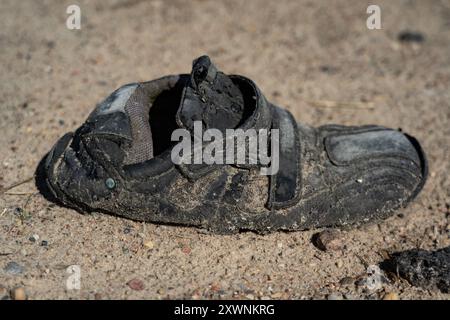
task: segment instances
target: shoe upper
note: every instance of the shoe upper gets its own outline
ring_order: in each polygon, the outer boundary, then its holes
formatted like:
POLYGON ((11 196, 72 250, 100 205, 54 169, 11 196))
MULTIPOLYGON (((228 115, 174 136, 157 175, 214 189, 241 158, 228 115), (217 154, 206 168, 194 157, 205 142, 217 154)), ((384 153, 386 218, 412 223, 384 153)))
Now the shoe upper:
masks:
POLYGON ((232 232, 240 230, 254 230, 260 232, 275 230, 292 230, 360 223, 389 216, 392 211, 414 198, 423 186, 427 175, 427 166, 425 156, 418 142, 413 138, 398 131, 378 126, 349 127, 337 125, 330 125, 314 128, 297 122, 289 112, 268 102, 254 82, 244 77, 235 75, 228 76, 217 70, 207 56, 195 60, 191 75, 170 76, 148 82, 128 84, 118 89, 96 107, 82 126, 73 133, 68 133, 60 139, 45 158, 45 178, 49 187, 61 203, 85 211, 104 211, 137 220, 200 226, 220 232, 232 232), (279 169, 274 175, 260 175, 261 162, 246 165, 232 164, 173 164, 171 151, 175 144, 171 139, 172 132, 180 127, 186 129, 194 136, 194 121, 201 121, 203 129, 216 129, 223 133, 228 129, 278 129, 279 169))

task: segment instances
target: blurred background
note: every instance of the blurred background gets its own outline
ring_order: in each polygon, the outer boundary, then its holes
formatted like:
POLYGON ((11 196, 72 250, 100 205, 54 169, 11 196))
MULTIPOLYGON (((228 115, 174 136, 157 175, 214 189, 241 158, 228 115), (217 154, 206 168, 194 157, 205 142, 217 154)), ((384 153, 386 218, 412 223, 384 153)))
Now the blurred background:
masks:
MULTIPOLYGON (((193 59, 206 53, 223 72, 246 75, 256 82, 269 100, 290 110, 298 120, 313 125, 336 123, 349 125, 378 124, 401 129, 414 136, 422 143, 430 161, 430 179, 418 200, 399 217, 371 229, 349 231, 348 251, 345 255, 322 254, 318 260, 316 250, 309 242, 310 233, 276 234, 265 237, 249 234, 221 237, 200 234, 192 229, 140 224, 102 215, 84 216, 64 208, 53 207, 37 194, 32 182, 19 188, 25 195, 4 194, 0 196, 0 248, 13 254, 0 257, 0 265, 14 259, 27 267, 26 277, 0 277, 0 283, 9 286, 22 283, 31 297, 122 298, 225 297, 320 298, 340 288, 329 286, 346 276, 365 271, 356 254, 363 254, 371 262, 381 259, 377 252, 379 248, 403 249, 413 247, 437 248, 449 243, 448 233, 450 198, 449 160, 450 76, 450 0, 342 1, 282 0, 216 1, 196 0, 30 1, 0 0, 0 185, 4 187, 32 176, 38 162, 60 136, 80 125, 96 104, 119 86, 131 82, 149 80, 169 74, 189 73, 193 59), (81 292, 68 292, 63 285, 65 273, 56 267, 74 263, 82 264, 86 281, 81 292), (77 4, 81 11, 81 30, 69 30, 66 26, 67 6, 77 4), (368 4, 377 4, 381 10, 381 30, 371 30, 366 25, 368 4), (35 233, 41 234, 52 245, 44 248, 28 243, 28 236, 35 233), (135 291, 125 285, 134 276, 145 282, 145 291, 135 291), (17 206, 30 213, 31 218, 19 223, 13 211, 17 206), (148 239, 156 248, 149 249, 142 245, 148 239), (291 248, 284 255, 278 256, 282 246, 291 248), (124 234, 123 229, 130 227, 133 232, 124 234)), ((438 293, 422 292, 401 284, 394 284, 389 288, 404 297, 442 297, 438 293)), ((353 288, 348 291, 356 297, 367 295, 353 288)))

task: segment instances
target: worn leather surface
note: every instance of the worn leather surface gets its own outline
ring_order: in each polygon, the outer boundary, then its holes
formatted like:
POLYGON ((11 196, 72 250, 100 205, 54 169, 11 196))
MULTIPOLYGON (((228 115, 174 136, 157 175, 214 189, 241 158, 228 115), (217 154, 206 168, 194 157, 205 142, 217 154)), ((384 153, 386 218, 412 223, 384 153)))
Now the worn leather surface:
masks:
MULTIPOLYGON (((64 136, 46 157, 45 178, 54 195, 62 203, 82 211, 103 211, 136 220, 204 227, 219 233, 229 233, 241 230, 253 230, 261 233, 277 230, 299 230, 328 226, 342 226, 386 218, 396 209, 405 205, 415 197, 425 182, 427 171, 425 155, 415 139, 400 132, 378 126, 350 127, 331 125, 315 128, 296 122, 290 113, 269 103, 253 81, 241 76, 229 76, 241 93, 244 105, 236 110, 242 119, 238 121, 233 114, 227 121, 241 128, 278 128, 280 132, 280 170, 276 175, 261 179, 254 178, 258 166, 215 165, 177 166, 171 163, 170 149, 140 163, 127 164, 133 140, 132 128, 124 106, 128 100, 122 96, 135 88, 134 84, 118 90, 93 112, 85 124, 75 132, 64 136), (249 198, 253 191, 262 196, 249 198)), ((174 76, 146 82, 144 86, 151 101, 164 92, 193 89, 185 76, 174 76)), ((214 125, 214 119, 207 113, 207 124, 214 125)), ((197 116, 204 117, 195 110, 190 110, 197 116)), ((182 125, 190 127, 181 116, 182 125)))

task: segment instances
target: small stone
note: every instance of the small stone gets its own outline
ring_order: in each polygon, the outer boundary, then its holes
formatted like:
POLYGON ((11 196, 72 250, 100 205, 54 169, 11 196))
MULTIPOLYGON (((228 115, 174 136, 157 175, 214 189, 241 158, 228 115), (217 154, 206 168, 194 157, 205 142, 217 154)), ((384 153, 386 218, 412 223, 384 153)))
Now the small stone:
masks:
POLYGON ((332 293, 327 296, 327 300, 343 300, 343 296, 339 293, 332 293))
POLYGON ((389 292, 384 295, 383 300, 399 300, 399 297, 397 293, 393 292, 389 292))
POLYGON ((186 254, 190 254, 191 253, 191 249, 188 247, 186 246, 182 248, 182 252, 186 254))
POLYGON ((149 249, 153 249, 154 247, 154 243, 150 240, 144 242, 144 246, 148 248, 149 249))
POLYGON ((40 245, 44 247, 48 246, 48 241, 44 240, 42 240, 40 245))
POLYGON ((342 260, 338 260, 336 263, 337 268, 340 268, 344 265, 343 264, 342 260))
POLYGON ((327 251, 333 251, 342 250, 344 247, 340 232, 336 230, 325 230, 319 233, 318 233, 313 236, 313 242, 320 250, 327 251))
POLYGON ((55 46, 55 42, 51 40, 50 40, 46 42, 46 44, 49 49, 53 49, 55 46))
POLYGON ((39 239, 39 235, 35 234, 29 237, 29 241, 35 243, 33 242, 37 242, 39 239))
POLYGON ((438 288, 442 293, 450 293, 450 246, 433 251, 429 251, 420 249, 413 249, 391 254, 391 258, 382 262, 381 266, 385 271, 389 271, 405 279, 411 284, 415 286, 430 290, 438 288))
POLYGON ((212 284, 210 288, 211 291, 215 291, 216 292, 220 290, 220 285, 216 284, 212 284))
POLYGON ((254 300, 255 298, 253 294, 249 294, 245 296, 248 300, 254 300))
POLYGON ((412 43, 410 42, 420 43, 424 41, 425 39, 424 35, 423 34, 419 32, 407 31, 402 31, 398 36, 398 40, 401 42, 407 42, 412 43))
POLYGON ((162 295, 166 292, 164 290, 160 288, 161 289, 157 289, 157 293, 160 295, 162 295))
POLYGON ((9 262, 8 262, 5 267, 4 270, 7 274, 16 275, 22 274, 24 271, 24 267, 13 261, 9 262))
POLYGON ((27 300, 27 296, 24 288, 22 287, 17 287, 11 291, 11 296, 13 300, 27 300))
POLYGON ((131 289, 136 291, 140 291, 144 290, 145 287, 143 282, 139 279, 135 278, 135 279, 130 280, 127 284, 131 289))
POLYGON ((102 300, 102 295, 99 293, 95 293, 94 295, 94 299, 97 300, 102 300))
POLYGON ((319 66, 321 67, 319 68, 321 72, 329 74, 336 74, 338 72, 338 68, 337 68, 333 66, 327 65, 321 65, 323 66, 319 66))
POLYGON ((355 283, 355 279, 351 277, 345 277, 341 279, 339 283, 342 286, 354 285, 355 283))

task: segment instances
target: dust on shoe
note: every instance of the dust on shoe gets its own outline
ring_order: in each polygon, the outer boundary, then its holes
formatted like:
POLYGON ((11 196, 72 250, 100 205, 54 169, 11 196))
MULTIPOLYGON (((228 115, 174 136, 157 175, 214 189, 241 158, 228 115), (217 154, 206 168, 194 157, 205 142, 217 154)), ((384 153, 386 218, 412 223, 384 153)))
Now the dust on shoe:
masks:
POLYGON ((374 125, 358 127, 354 126, 328 125, 315 128, 296 121, 290 112, 269 102, 254 82, 243 76, 225 74, 219 71, 206 55, 195 60, 191 74, 170 76, 147 82, 128 84, 116 90, 94 109, 84 124, 74 132, 65 133, 41 163, 40 177, 58 202, 84 212, 99 211, 141 221, 192 226, 206 228, 218 233, 228 233, 249 230, 263 233, 278 230, 301 230, 321 227, 353 225, 386 218, 413 199, 423 187, 427 176, 427 163, 423 150, 415 138, 392 129, 374 125), (171 139, 175 129, 185 129, 195 139, 193 127, 199 121, 204 129, 214 129, 224 133, 228 129, 257 130, 279 130, 278 153, 279 168, 273 175, 260 175, 262 163, 258 161, 252 163, 210 164, 174 163, 170 153, 177 143, 171 139))

